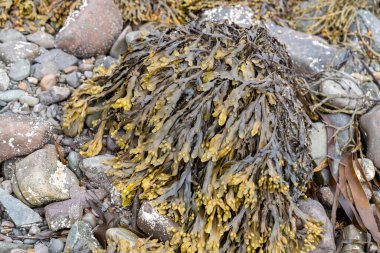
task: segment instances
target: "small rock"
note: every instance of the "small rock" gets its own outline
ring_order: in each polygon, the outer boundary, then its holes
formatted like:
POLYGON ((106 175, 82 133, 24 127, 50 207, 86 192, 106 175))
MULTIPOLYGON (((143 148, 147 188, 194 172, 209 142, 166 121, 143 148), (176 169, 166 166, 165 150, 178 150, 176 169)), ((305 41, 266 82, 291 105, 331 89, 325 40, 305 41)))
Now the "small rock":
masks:
POLYGON ((8 90, 6 91, 0 92, 0 100, 7 102, 10 102, 18 99, 23 96, 25 96, 28 94, 24 91, 20 90, 8 90))
POLYGON ((47 91, 44 91, 39 94, 39 99, 42 104, 49 105, 57 103, 65 100, 69 97, 71 93, 70 89, 66 87, 61 87, 55 86, 53 87, 47 91))
POLYGON ((51 35, 47 33, 41 31, 37 31, 36 33, 30 34, 26 36, 27 40, 36 44, 42 47, 47 49, 54 48, 54 37, 51 35))
POLYGON ((39 80, 48 75, 56 75, 60 72, 59 71, 58 67, 54 61, 44 61, 46 62, 35 64, 33 67, 33 76, 39 79, 39 80))
POLYGON ((49 253, 49 248, 45 245, 42 243, 38 243, 34 245, 34 253, 49 253))
POLYGON ((0 30, 0 42, 5 43, 5 42, 18 41, 26 41, 26 40, 23 34, 18 31, 14 29, 2 29, 4 30, 0 30))
POLYGON ((58 160, 55 146, 50 144, 41 149, 29 155, 16 164, 16 168, 14 180, 12 178, 12 183, 13 189, 18 188, 22 195, 21 197, 15 190, 16 197, 23 198, 32 206, 40 206, 55 201, 65 200, 69 198, 69 189, 74 185, 78 185, 78 181, 75 175, 64 165, 58 160))
POLYGON ((8 114, 2 114, 0 117, 0 122, 3 122, 0 125, 0 136, 2 137, 0 143, 0 162, 13 157, 18 156, 26 155, 41 147, 49 141, 51 133, 51 127, 48 123, 29 116, 8 114))
POLYGON ((57 231, 64 228, 69 228, 77 221, 82 218, 83 209, 80 200, 76 199, 70 199, 65 201, 53 203, 46 206, 45 209, 45 215, 49 228, 53 231, 57 231))
MULTIPOLYGON (((0 241, 0 253, 9 253, 13 251, 11 250, 18 249, 30 249, 33 247, 30 245, 26 245, 22 244, 12 243, 4 242, 0 241)), ((26 252, 25 250, 23 253, 26 252)))
POLYGON ((57 76, 53 74, 50 74, 45 76, 41 79, 40 86, 42 91, 47 91, 51 89, 53 87, 57 85, 57 76))
POLYGON ((70 188, 70 197, 71 199, 75 199, 80 201, 82 207, 85 208, 89 208, 90 206, 88 202, 86 201, 89 199, 91 199, 91 196, 87 194, 85 187, 74 186, 70 188))
POLYGON ((14 223, 10 222, 12 221, 3 220, 1 223, 1 227, 12 228, 14 228, 15 227, 14 223))
POLYGON ((93 74, 91 71, 85 71, 84 74, 85 77, 89 79, 91 79, 93 74))
POLYGON ((38 83, 38 79, 34 77, 28 77, 27 80, 30 84, 34 84, 34 85, 38 83))
POLYGON ((38 55, 40 51, 38 46, 32 43, 20 41, 15 42, 11 41, 12 42, 8 42, 1 44, 0 45, 0 60, 7 64, 14 63, 18 60, 23 59, 25 59, 31 61, 35 59, 38 55))
POLYGON ((18 60, 12 65, 10 69, 9 76, 12 80, 16 81, 20 81, 24 79, 29 76, 30 72, 30 63, 29 61, 24 59, 19 59, 21 60, 18 60))
POLYGON ((132 30, 130 26, 127 26, 121 33, 117 39, 116 40, 111 49, 109 55, 117 59, 127 51, 128 46, 126 42, 126 37, 127 33, 131 32, 132 30))
POLYGON ((95 215, 90 212, 88 213, 86 213, 82 218, 82 220, 86 222, 91 225, 92 228, 96 228, 94 227, 98 224, 97 223, 95 215))
POLYGON ((310 199, 305 200, 300 200, 298 203, 300 210, 314 219, 323 223, 323 230, 324 232, 321 240, 314 251, 311 252, 315 253, 321 253, 334 252, 336 248, 334 240, 333 226, 324 209, 322 205, 317 201, 310 199))
POLYGON ((18 249, 13 249, 8 253, 28 253, 28 251, 27 250, 16 248, 18 249))
POLYGON ((8 194, 12 194, 12 189, 11 180, 6 180, 2 182, 1 183, 1 188, 7 192, 8 194))
POLYGON ((31 229, 30 227, 28 234, 29 232, 29 235, 36 235, 41 232, 41 229, 38 227, 40 226, 34 225, 32 227, 31 225, 31 229))
POLYGON ((16 86, 21 90, 26 91, 30 90, 30 86, 26 83, 22 81, 16 86))
POLYGON ((112 65, 116 64, 116 60, 113 58, 109 56, 105 56, 107 57, 102 57, 98 59, 95 61, 95 65, 96 67, 101 66, 102 66, 106 69, 109 69, 112 65))
POLYGON ((68 74, 78 70, 78 67, 76 66, 70 66, 68 67, 67 67, 62 71, 66 74, 68 74))
POLYGON ((11 243, 13 242, 13 239, 10 237, 6 236, 2 234, 0 234, 0 241, 11 243))
POLYGON ((31 96, 22 96, 24 97, 20 97, 19 100, 22 104, 26 104, 30 106, 34 106, 38 104, 39 103, 39 99, 31 96))
POLYGON ((139 237, 135 234, 129 230, 124 228, 109 228, 106 232, 107 247, 112 248, 112 247, 116 248, 120 247, 120 243, 123 242, 127 242, 129 247, 134 247, 139 237))
POLYGON ((380 123, 380 106, 378 105, 371 110, 360 118, 360 126, 363 132, 363 135, 367 145, 367 156, 374 164, 378 169, 380 166, 380 150, 378 147, 380 140, 380 133, 379 129, 380 123))
POLYGON ((74 72, 71 73, 66 76, 66 80, 67 84, 74 88, 78 88, 80 84, 79 79, 77 74, 78 73, 74 71, 74 72))
POLYGON ((70 251, 71 252, 77 252, 81 249, 82 250, 88 250, 94 252, 100 247, 99 242, 97 241, 92 233, 92 229, 90 225, 86 222, 82 221, 77 221, 71 228, 69 233, 67 237, 66 245, 64 251, 66 252, 70 251))
POLYGON ((10 82, 10 80, 5 70, 4 69, 0 69, 0 91, 6 91, 8 89, 10 82))
POLYGON ((137 224, 138 228, 148 235, 160 240, 164 242, 172 239, 172 233, 168 232, 168 228, 173 227, 178 227, 178 224, 177 224, 166 217, 158 213, 148 202, 144 202, 141 206, 138 213, 137 224))
POLYGON ((79 153, 74 151, 71 151, 67 157, 68 163, 68 167, 76 174, 78 178, 81 178, 83 176, 81 171, 79 167, 79 164, 81 160, 81 157, 79 153))
POLYGON ((5 209, 8 215, 17 226, 21 226, 42 222, 42 220, 40 216, 30 208, 17 199, 8 194, 9 193, 2 189, 0 189, 0 202, 1 204, 5 209))
POLYGON ((322 204, 326 205, 326 206, 331 208, 333 205, 334 198, 334 194, 331 190, 330 187, 326 186, 325 187, 321 187, 318 192, 318 198, 322 204))
POLYGON ((43 63, 49 61, 50 61, 54 62, 59 69, 60 70, 62 70, 70 66, 75 65, 78 61, 78 59, 74 56, 66 53, 59 49, 52 49, 46 53, 36 58, 35 61, 39 63, 43 63))
POLYGON ((78 70, 83 73, 87 71, 92 71, 94 69, 94 65, 92 64, 83 63, 79 65, 78 70))
POLYGON ((103 173, 112 168, 112 166, 104 163, 105 162, 115 157, 112 155, 106 154, 104 155, 100 155, 88 158, 83 159, 81 163, 80 164, 80 168, 89 179, 93 178, 96 174, 103 173))
POLYGON ((82 5, 79 11, 74 11, 68 18, 64 27, 59 32, 56 37, 55 43, 57 47, 62 49, 65 51, 82 58, 86 58, 101 54, 106 54, 121 31, 123 22, 120 11, 115 3, 111 0, 91 0, 82 5))
POLYGON ((311 155, 316 164, 320 164, 327 156, 327 132, 326 128, 324 124, 320 122, 319 122, 312 124, 312 128, 310 132, 311 148, 311 155))
MULTIPOLYGON (((365 158, 363 159, 358 159, 359 162, 363 170, 365 177, 368 180, 366 181, 371 181, 375 177, 376 169, 374 166, 373 162, 369 159, 365 158)), ((355 171, 360 182, 365 183, 365 179, 362 176, 359 169, 355 167, 355 171)))
POLYGON ((64 242, 62 240, 53 238, 50 240, 49 247, 49 251, 52 253, 59 253, 63 252, 64 248, 64 242))

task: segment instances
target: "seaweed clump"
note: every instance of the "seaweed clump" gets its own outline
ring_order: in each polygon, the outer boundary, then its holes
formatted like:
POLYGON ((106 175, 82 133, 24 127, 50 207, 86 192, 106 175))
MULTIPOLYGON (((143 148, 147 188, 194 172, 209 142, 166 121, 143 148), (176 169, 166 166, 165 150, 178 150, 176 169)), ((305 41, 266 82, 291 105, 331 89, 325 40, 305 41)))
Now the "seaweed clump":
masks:
POLYGON ((130 205, 136 196, 142 201, 150 201, 159 211, 181 225, 181 229, 173 229, 174 236, 167 247, 185 252, 305 252, 313 250, 318 242, 322 232, 321 225, 298 209, 295 202, 305 194, 307 184, 312 176, 311 158, 308 154, 308 140, 307 133, 310 123, 295 92, 302 88, 303 82, 294 75, 290 59, 283 46, 269 34, 265 27, 258 25, 246 29, 224 23, 220 24, 198 20, 183 26, 162 28, 133 43, 111 76, 101 76, 83 85, 75 91, 65 107, 63 128, 80 132, 87 115, 102 112, 94 140, 84 145, 82 155, 93 156, 101 152, 103 135, 107 132, 115 139, 121 150, 117 158, 111 162, 114 168, 109 172, 122 196, 124 205, 130 205))

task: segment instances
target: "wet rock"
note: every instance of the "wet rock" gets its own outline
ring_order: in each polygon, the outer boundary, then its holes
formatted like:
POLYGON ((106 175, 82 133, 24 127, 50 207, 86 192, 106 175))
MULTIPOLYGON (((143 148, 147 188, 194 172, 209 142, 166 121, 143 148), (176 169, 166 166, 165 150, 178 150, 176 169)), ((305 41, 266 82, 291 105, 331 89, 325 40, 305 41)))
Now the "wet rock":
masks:
POLYGON ((47 33, 40 31, 35 32, 35 33, 27 35, 26 38, 27 40, 36 44, 42 47, 47 49, 54 48, 54 37, 51 35, 47 33))
POLYGON ((312 125, 312 128, 310 132, 311 148, 311 155, 316 164, 320 164, 327 156, 327 141, 328 143, 327 136, 327 131, 325 125, 321 122, 317 122, 312 125))
POLYGON ((352 110, 359 106, 360 100, 364 95, 362 91, 358 86, 356 82, 352 79, 347 78, 343 78, 335 79, 337 78, 332 78, 322 82, 321 87, 321 92, 327 95, 325 96, 338 97, 336 98, 332 98, 328 101, 330 103, 338 108, 352 110))
POLYGON ((85 208, 89 208, 90 206, 88 202, 86 201, 91 199, 91 196, 88 194, 87 193, 85 187, 74 186, 70 188, 70 197, 71 199, 75 199, 80 201, 82 207, 85 208))
POLYGON ((23 249, 28 250, 26 249, 30 249, 33 247, 30 245, 20 244, 16 243, 12 243, 4 242, 0 241, 0 253, 10 253, 12 250, 17 249, 23 249))
POLYGON ((202 18, 215 22, 222 22, 226 21, 230 24, 236 24, 243 27, 247 27, 246 28, 251 26, 253 22, 253 18, 254 14, 252 10, 248 7, 244 5, 237 5, 233 6, 223 6, 207 10, 202 14, 202 18))
POLYGON ((362 251, 364 250, 364 246, 360 244, 363 243, 365 243, 367 240, 366 236, 363 232, 358 229, 353 225, 348 225, 350 226, 346 226, 343 231, 343 240, 350 242, 353 242, 343 247, 342 252, 347 252, 345 253, 352 252, 352 251, 347 250, 349 249, 351 250, 354 249, 362 251))
MULTIPOLYGON (((373 163, 370 159, 365 158, 363 159, 358 159, 359 162, 363 170, 365 177, 367 181, 370 181, 375 177, 376 169, 373 163)), ((365 181, 365 180, 360 172, 360 170, 359 169, 355 167, 355 171, 360 182, 364 183, 365 181)))
POLYGON ((313 177, 313 181, 317 183, 317 184, 321 186, 325 186, 329 185, 330 175, 329 169, 327 168, 326 168, 322 170, 315 173, 314 173, 313 177))
POLYGON ((26 104, 30 106, 34 106, 38 104, 39 103, 39 99, 35 97, 29 96, 22 96, 24 97, 20 97, 19 100, 22 104, 26 104))
POLYGON ((16 81, 20 81, 24 79, 29 76, 30 72, 30 63, 29 61, 24 59, 19 59, 21 60, 17 60, 14 64, 13 63, 10 69, 9 76, 12 80, 16 81))
POLYGON ((56 75, 59 73, 59 69, 55 62, 53 61, 44 61, 46 62, 35 64, 33 67, 33 76, 39 79, 39 80, 48 75, 56 75))
POLYGON ((8 88, 10 83, 10 79, 7 74, 5 70, 0 68, 0 91, 6 91, 8 88))
POLYGON ((82 58, 86 58, 101 54, 107 53, 112 46, 113 43, 122 30, 122 19, 121 14, 116 4, 111 0, 90 0, 82 5, 79 11, 73 12, 68 18, 64 27, 59 32, 56 37, 55 43, 57 47, 61 48, 65 51, 82 58))
POLYGON ((378 105, 371 110, 360 118, 360 126, 363 132, 364 138, 366 142, 367 146, 367 154, 366 154, 369 159, 373 161, 374 165, 378 168, 380 167, 380 149, 378 148, 378 144, 380 140, 380 134, 379 130, 380 122, 380 106, 378 105))
POLYGON ((300 200, 298 203, 300 209, 305 213, 315 219, 323 223, 323 228, 324 232, 321 240, 316 249, 311 252, 316 253, 321 253, 334 252, 336 248, 334 240, 333 227, 330 220, 327 215, 322 205, 317 201, 310 199, 305 200, 300 200))
POLYGON ((0 162, 13 157, 25 155, 29 154, 35 150, 41 147, 50 140, 51 127, 48 123, 29 116, 8 114, 2 114, 0 117, 0 122, 3 122, 0 125, 0 134, 1 138, 0 143, 0 162))
POLYGON ((53 231, 57 231, 64 228, 70 228, 74 223, 82 218, 83 210, 80 200, 76 199, 70 199, 65 201, 48 204, 45 208, 45 215, 49 228, 53 231))
POLYGON ((139 237, 134 233, 127 229, 123 228, 111 228, 106 231, 106 235, 107 245, 110 248, 117 248, 118 245, 120 245, 120 242, 128 242, 129 247, 133 248, 135 244, 139 237))
POLYGON ((81 160, 81 157, 79 153, 74 151, 71 151, 67 157, 68 163, 68 167, 75 173, 78 178, 80 178, 83 176, 81 171, 79 167, 79 164, 81 160))
POLYGON ((69 190, 73 185, 78 185, 78 181, 75 175, 64 165, 57 159, 57 154, 54 145, 46 145, 45 148, 34 152, 16 164, 15 176, 12 182, 13 189, 17 188, 22 195, 21 196, 15 192, 16 196, 20 198, 22 197, 32 206, 40 206, 55 201, 65 200, 69 198, 69 190))
POLYGON ((280 43, 284 44, 297 72, 305 74, 315 74, 324 70, 338 66, 343 62, 347 53, 346 49, 339 48, 331 46, 325 41, 319 37, 296 31, 286 27, 277 26, 274 22, 267 22, 266 25, 270 34, 276 38, 280 43))
POLYGON ((127 26, 121 33, 118 38, 117 38, 110 51, 110 56, 117 58, 122 55, 127 51, 128 46, 125 37, 126 39, 126 34, 132 30, 130 26, 127 26))
POLYGON ((5 42, 18 41, 26 41, 26 40, 23 34, 18 31, 14 29, 2 29, 4 30, 0 30, 0 42, 5 43, 5 42))
POLYGON ((0 202, 1 204, 4 208, 8 215, 17 226, 22 226, 40 222, 42 222, 42 220, 40 216, 30 208, 17 199, 8 194, 9 193, 2 189, 0 189, 0 202))
POLYGON ((72 65, 75 65, 78 61, 78 60, 75 56, 68 54, 64 52, 60 49, 52 49, 46 53, 36 58, 35 61, 39 63, 43 63, 49 61, 51 61, 55 63, 59 70, 63 70, 68 67, 72 65))
POLYGON ((57 85, 58 79, 57 81, 57 76, 53 74, 50 74, 45 76, 41 79, 40 86, 42 91, 47 91, 51 89, 53 87, 57 85))
POLYGON ((59 253, 63 252, 64 248, 64 242, 62 240, 53 238, 50 240, 49 247, 49 251, 52 253, 59 253))
POLYGON ((116 60, 113 58, 109 56, 105 56, 107 57, 102 57, 98 59, 95 61, 95 65, 96 67, 98 66, 102 66, 106 69, 109 69, 112 65, 116 64, 116 60))
POLYGON ((41 92, 38 96, 41 103, 47 105, 49 105, 57 103, 65 100, 69 97, 71 93, 70 89, 66 87, 61 87, 55 86, 53 87, 47 91, 45 91, 41 92))
POLYGON ((7 102, 10 102, 18 99, 23 96, 27 95, 28 94, 24 91, 20 90, 8 90, 6 91, 0 92, 0 100, 7 102))
POLYGON ((173 227, 178 227, 178 224, 177 224, 166 217, 158 213, 148 202, 144 202, 141 206, 139 212, 138 211, 137 224, 138 228, 148 235, 153 237, 162 241, 169 241, 172 237, 172 233, 168 232, 168 228, 173 227))
POLYGON ((23 59, 25 59, 31 61, 37 57, 40 51, 38 46, 32 43, 20 41, 15 42, 11 41, 12 42, 8 42, 1 44, 0 45, 0 60, 7 64, 14 63, 18 60, 23 59))
POLYGON ((318 194, 318 198, 322 204, 326 205, 326 206, 331 208, 333 206, 334 198, 334 194, 331 190, 330 187, 326 186, 325 187, 321 187, 318 191, 317 196, 318 194))
POLYGON ((71 73, 66 76, 66 80, 67 84, 74 88, 75 88, 79 87, 80 83, 78 75, 78 72, 75 72, 75 71, 71 73))
POLYGON ((100 247, 99 242, 97 241, 92 233, 92 229, 90 225, 86 222, 82 221, 77 221, 71 228, 67 238, 66 245, 64 251, 67 252, 77 252, 80 250, 89 250, 84 252, 96 252, 96 249, 100 247))

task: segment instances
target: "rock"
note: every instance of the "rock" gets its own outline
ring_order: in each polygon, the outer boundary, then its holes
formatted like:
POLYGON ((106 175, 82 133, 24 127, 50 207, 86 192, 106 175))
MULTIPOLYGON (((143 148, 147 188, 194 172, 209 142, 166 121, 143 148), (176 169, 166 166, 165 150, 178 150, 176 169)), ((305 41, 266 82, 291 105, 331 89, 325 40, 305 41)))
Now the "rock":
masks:
POLYGON ((38 243, 34 245, 34 253, 49 253, 49 248, 45 245, 42 243, 38 243))
POLYGON ((148 202, 144 202, 141 206, 139 212, 138 211, 137 224, 138 228, 148 235, 160 240, 164 242, 172 239, 172 233, 168 232, 168 228, 173 227, 178 227, 178 224, 177 224, 166 217, 158 213, 148 202))
POLYGON ((67 252, 79 252, 80 248, 82 250, 86 249, 90 252, 96 252, 96 249, 100 247, 99 242, 97 241, 92 233, 92 229, 90 225, 86 222, 82 221, 77 221, 71 228, 69 233, 67 237, 66 245, 64 251, 67 252))
POLYGON ((327 156, 327 144, 328 140, 327 139, 327 131, 325 125, 321 122, 317 122, 312 125, 312 128, 310 132, 311 148, 311 155, 316 164, 320 164, 327 156))
POLYGON ((67 67, 62 71, 66 74, 68 74, 78 70, 78 67, 76 66, 70 66, 68 67, 67 67))
POLYGON ((28 96, 23 96, 19 98, 19 101, 23 104, 27 104, 29 106, 34 106, 38 104, 39 103, 39 99, 31 96, 26 95, 28 96))
POLYGON ((318 194, 318 198, 322 204, 326 205, 326 206, 331 208, 333 206, 334 198, 334 194, 331 190, 330 187, 326 186, 325 187, 321 187, 318 191, 317 196, 318 194))
POLYGON ((0 100, 7 102, 10 102, 18 99, 23 96, 27 95, 28 94, 24 91, 20 90, 8 90, 6 91, 0 92, 0 100))
POLYGON ((30 225, 30 224, 42 222, 42 220, 40 216, 30 208, 17 199, 8 194, 9 193, 2 189, 0 189, 0 202, 1 204, 5 209, 8 215, 17 226, 19 226, 30 225))
POLYGON ((116 64, 116 60, 113 58, 109 56, 105 56, 107 57, 102 57, 98 59, 95 61, 95 65, 96 67, 101 66, 102 66, 106 69, 109 69, 112 65, 116 64))
POLYGON ((0 30, 0 42, 5 43, 5 42, 16 41, 26 41, 26 40, 23 34, 18 31, 14 29, 2 29, 4 30, 0 30))
POLYGON ((6 180, 2 182, 1 181, 0 187, 1 185, 1 189, 5 190, 8 194, 12 194, 12 189, 11 180, 6 180))
POLYGON ((64 228, 69 228, 77 221, 82 218, 83 210, 80 200, 76 199, 70 199, 65 201, 48 204, 45 208, 45 215, 49 228, 53 231, 57 231, 64 228))
POLYGON ((351 224, 351 225, 345 227, 343 231, 343 240, 344 240, 348 242, 354 242, 349 244, 348 244, 343 247, 342 252, 347 252, 345 253, 352 252, 354 251, 348 251, 348 249, 355 249, 363 251, 364 249, 363 245, 360 245, 363 243, 367 241, 367 239, 365 233, 364 233, 351 224), (358 243, 353 243, 356 242, 358 243))
POLYGON ((39 94, 39 99, 42 104, 49 105, 57 103, 65 100, 69 97, 71 93, 70 89, 66 87, 61 87, 55 86, 53 87, 47 91, 44 91, 39 94))
POLYGON ((78 88, 80 84, 78 76, 78 72, 75 72, 75 71, 71 73, 66 76, 66 80, 67 84, 74 88, 78 88))
POLYGON ((10 41, 12 42, 8 42, 1 44, 0 45, 0 60, 7 64, 14 63, 18 60, 23 59, 25 59, 31 61, 37 57, 40 51, 38 46, 32 43, 20 41, 10 41))
POLYGON ((74 151, 71 151, 67 157, 68 163, 68 167, 75 173, 78 178, 80 178, 83 176, 81 171, 79 167, 79 164, 81 160, 81 157, 79 153, 74 151))
POLYGON ((117 248, 120 243, 123 242, 127 242, 129 247, 134 247, 139 237, 134 233, 127 229, 123 228, 110 228, 106 231, 106 235, 107 245, 110 248, 117 248))
POLYGON ((87 71, 91 71, 91 73, 94 68, 94 65, 93 64, 83 63, 79 65, 78 70, 83 73, 87 71))
POLYGON ((91 71, 86 71, 85 70, 84 75, 87 79, 91 79, 93 74, 91 71))
POLYGON ((1 138, 0 145, 0 162, 10 158, 18 156, 27 155, 37 149, 41 147, 49 141, 51 134, 51 127, 49 123, 37 119, 29 116, 8 114, 2 114, 0 117, 0 122, 3 122, 0 125, 0 134, 1 138))
POLYGON ((367 145, 367 157, 372 161, 374 165, 378 168, 380 167, 380 149, 378 148, 378 144, 380 140, 380 132, 378 131, 380 124, 380 106, 378 105, 371 110, 360 118, 360 126, 363 133, 364 138, 367 145))
POLYGON ((3 176, 5 180, 10 180, 12 177, 13 176, 16 164, 18 161, 22 160, 22 157, 14 157, 16 158, 11 158, 6 160, 2 163, 1 170, 3 176))
POLYGON ((51 89, 53 87, 57 85, 58 79, 57 81, 57 76, 53 74, 50 74, 45 76, 41 79, 40 86, 42 91, 47 91, 51 89))
POLYGON ((322 205, 317 201, 310 199, 305 200, 300 200, 298 203, 300 210, 314 219, 323 223, 323 230, 324 232, 322 238, 317 247, 312 253, 333 253, 336 248, 334 240, 333 226, 324 209, 322 205))
POLYGON ((82 217, 82 221, 84 221, 91 225, 92 228, 96 228, 94 227, 98 224, 97 223, 95 215, 90 212, 88 213, 87 213, 82 217))
POLYGON ((49 61, 51 61, 55 63, 59 70, 62 70, 72 65, 75 65, 78 61, 78 59, 74 56, 66 53, 59 49, 52 49, 46 53, 36 58, 35 61, 39 63, 43 63, 49 61))
MULTIPOLYGON (((362 168, 366 179, 369 181, 373 180, 375 176, 376 170, 373 163, 370 159, 365 158, 363 159, 358 159, 359 162, 362 168)), ((363 178, 361 173, 360 173, 359 169, 355 167, 355 171, 360 182, 365 183, 365 179, 363 178)))
POLYGON ((29 76, 30 72, 30 63, 29 61, 24 59, 19 59, 21 60, 17 60, 14 64, 13 63, 10 69, 9 76, 12 80, 16 81, 20 81, 24 79, 29 76))
POLYGON ((75 199, 80 201, 82 207, 85 208, 89 208, 90 206, 87 200, 92 198, 91 197, 89 194, 87 194, 85 187, 74 186, 70 188, 70 197, 71 199, 75 199))
POLYGON ((114 43, 111 49, 109 54, 114 58, 118 58, 126 52, 128 47, 126 40, 126 34, 132 31, 132 28, 129 26, 127 26, 121 33, 114 43))
POLYGON ((40 233, 41 231, 41 230, 37 225, 33 225, 29 230, 28 234, 31 235, 36 235, 40 233))
POLYGON ((217 7, 209 10, 207 10, 202 14, 202 18, 206 20, 209 20, 215 22, 223 22, 227 21, 228 22, 226 23, 239 25, 239 26, 247 28, 251 26, 253 22, 253 18, 254 14, 252 10, 248 7, 244 5, 240 5, 230 6, 226 5, 226 6, 217 7))
POLYGON ((49 244, 49 251, 52 253, 59 253, 63 252, 64 248, 64 242, 62 240, 58 239, 52 238, 49 244))
MULTIPOLYGON (((13 189, 18 188, 25 200, 32 206, 39 206, 50 203, 54 201, 59 201, 69 199, 69 189, 73 186, 79 184, 77 179, 73 172, 72 172, 58 160, 55 146, 50 144, 45 146, 45 148, 34 152, 16 164, 15 177, 12 181, 13 189)), ((16 192, 15 193, 17 197, 21 197, 16 192)))
POLYGON ((33 67, 33 76, 39 79, 39 80, 48 75, 56 75, 59 73, 59 69, 55 62, 53 61, 44 61, 46 62, 35 64, 33 67))
POLYGON ((359 106, 360 102, 360 98, 363 98, 364 94, 353 79, 345 78, 331 78, 322 82, 321 87, 321 92, 328 97, 338 97, 336 98, 331 98, 328 102, 340 109, 344 109, 352 110, 359 106))
POLYGON ((125 38, 127 45, 130 45, 132 42, 144 37, 144 33, 142 31, 138 30, 136 31, 131 31, 127 33, 125 38))
POLYGON ((81 163, 80 164, 80 168, 89 179, 93 178, 96 174, 100 173, 104 173, 108 170, 112 168, 112 166, 104 163, 105 162, 114 158, 114 156, 112 155, 107 154, 103 155, 100 155, 88 158, 83 159, 81 163))
POLYGON ((123 22, 121 14, 116 4, 111 0, 89 0, 81 6, 79 11, 74 11, 68 18, 64 27, 59 32, 56 37, 55 43, 57 47, 62 49, 65 51, 82 58, 88 58, 97 55, 107 53, 115 40, 120 33, 122 29, 123 22))
POLYGON ((21 244, 13 243, 4 242, 0 241, 0 253, 9 253, 14 249, 26 249, 24 250, 30 249, 33 247, 30 245, 21 244))
POLYGON ((51 35, 47 33, 40 31, 35 32, 35 33, 27 35, 26 38, 27 40, 36 44, 42 47, 47 49, 54 48, 54 37, 51 35))
POLYGON ((0 69, 0 91, 6 91, 8 89, 10 82, 10 80, 5 70, 4 69, 0 69))
POLYGON ((324 40, 318 37, 293 30, 289 28, 276 25, 273 21, 265 23, 268 29, 270 34, 277 39, 280 43, 284 44, 297 72, 310 75, 315 74, 327 69, 339 66, 344 60, 348 51, 345 49, 331 46, 324 40))

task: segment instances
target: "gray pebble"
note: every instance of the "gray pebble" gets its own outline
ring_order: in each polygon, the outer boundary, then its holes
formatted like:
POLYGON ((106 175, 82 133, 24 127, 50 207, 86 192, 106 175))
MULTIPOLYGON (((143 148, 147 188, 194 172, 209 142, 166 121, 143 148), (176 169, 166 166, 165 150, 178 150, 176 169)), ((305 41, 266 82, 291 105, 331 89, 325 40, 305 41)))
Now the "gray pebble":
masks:
POLYGON ((27 79, 30 84, 34 84, 34 85, 38 84, 38 79, 34 77, 28 77, 27 79))
POLYGON ((36 225, 33 225, 29 230, 29 234, 32 235, 36 235, 40 233, 41 232, 40 228, 36 225))
POLYGON ((39 79, 42 79, 44 76, 52 74, 55 75, 59 73, 59 71, 58 67, 54 61, 44 61, 46 62, 35 64, 33 66, 33 76, 39 79))
POLYGON ((24 59, 20 59, 13 64, 10 69, 9 76, 12 80, 16 81, 20 81, 24 79, 29 76, 30 72, 30 63, 29 61, 24 59))
POLYGON ((84 63, 80 64, 78 68, 80 72, 84 73, 84 72, 88 71, 92 71, 94 67, 94 65, 93 64, 89 64, 84 63))
POLYGON ((0 42, 5 43, 5 42, 16 41, 26 41, 26 40, 23 34, 18 31, 14 29, 3 29, 5 30, 0 30, 0 42))
POLYGON ((27 40, 36 44, 42 47, 47 49, 52 48, 54 48, 54 37, 51 35, 47 33, 41 31, 37 31, 36 33, 30 34, 26 36, 27 40))
MULTIPOLYGON (((38 96, 39 96, 40 102, 46 105, 50 105, 56 103, 66 100, 70 95, 71 93, 70 89, 66 87, 61 87, 55 86, 53 87, 47 91, 45 91, 41 92, 38 96)), ((0 98, 1 100, 1 96, 0 98)))
POLYGON ((34 252, 37 253, 49 253, 49 250, 47 246, 42 243, 36 243, 34 247, 34 252))
POLYGON ((91 71, 85 71, 84 73, 85 77, 89 79, 92 78, 93 74, 91 71))
POLYGON ((8 90, 6 91, 0 92, 0 100, 7 102, 8 102, 19 99, 20 97, 25 96, 28 94, 24 91, 20 90, 8 90))
POLYGON ((29 244, 34 245, 37 241, 38 240, 32 239, 26 239, 22 242, 25 244, 29 244))
POLYGON ((82 177, 82 173, 79 167, 79 164, 81 160, 81 157, 79 153, 74 151, 71 151, 67 157, 68 163, 69 168, 80 178, 82 177))
POLYGON ((38 104, 39 103, 39 99, 35 97, 29 96, 22 96, 24 97, 20 97, 19 100, 21 103, 26 104, 30 106, 34 106, 38 104))
POLYGON ((1 188, 5 190, 7 192, 9 193, 7 194, 12 194, 12 189, 11 180, 6 180, 1 183, 1 188))
POLYGON ((67 84, 74 88, 80 87, 79 86, 80 84, 79 79, 77 73, 78 72, 73 72, 67 75, 66 76, 66 80, 67 84))
POLYGON ((6 69, 0 69, 0 91, 4 91, 8 89, 10 82, 10 80, 5 70, 6 69))
POLYGON ((52 253, 59 253, 63 252, 64 247, 64 243, 63 241, 59 239, 53 239, 55 238, 51 239, 49 246, 49 251, 52 253))

